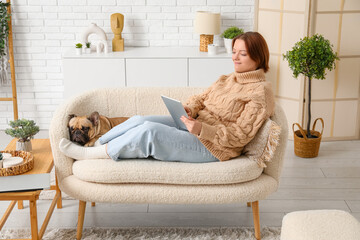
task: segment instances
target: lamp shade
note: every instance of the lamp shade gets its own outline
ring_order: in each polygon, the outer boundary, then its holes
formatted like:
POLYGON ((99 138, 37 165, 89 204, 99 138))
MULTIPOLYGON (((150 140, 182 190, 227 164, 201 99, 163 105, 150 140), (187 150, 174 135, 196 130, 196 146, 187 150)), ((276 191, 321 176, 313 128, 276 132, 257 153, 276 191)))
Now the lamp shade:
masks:
POLYGON ((196 14, 195 23, 195 32, 199 33, 200 34, 215 35, 220 33, 220 13, 214 13, 202 11, 198 11, 196 14))

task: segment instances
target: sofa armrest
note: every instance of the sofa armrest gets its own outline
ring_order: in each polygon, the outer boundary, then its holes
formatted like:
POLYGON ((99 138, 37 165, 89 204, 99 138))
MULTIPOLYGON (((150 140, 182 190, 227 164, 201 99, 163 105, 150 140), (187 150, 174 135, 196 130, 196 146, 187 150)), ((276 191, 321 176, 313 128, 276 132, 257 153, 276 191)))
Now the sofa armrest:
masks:
POLYGON ((107 94, 94 94, 95 91, 98 93, 102 93, 102 90, 95 90, 93 91, 90 91, 80 95, 72 98, 68 100, 59 106, 56 110, 54 114, 50 125, 49 134, 50 140, 54 161, 57 177, 61 187, 61 180, 70 175, 72 175, 72 167, 74 159, 65 156, 59 149, 59 144, 61 139, 65 138, 69 139, 68 123, 70 114, 75 114, 79 116, 87 115, 93 111, 106 111, 109 109, 101 109, 98 104, 93 104, 100 99, 107 94))

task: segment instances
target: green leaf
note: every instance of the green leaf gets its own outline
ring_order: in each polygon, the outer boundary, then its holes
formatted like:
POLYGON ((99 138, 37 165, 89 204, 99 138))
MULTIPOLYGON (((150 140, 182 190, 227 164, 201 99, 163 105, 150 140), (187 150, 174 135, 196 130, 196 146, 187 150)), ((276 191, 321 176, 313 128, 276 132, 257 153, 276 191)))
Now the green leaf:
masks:
POLYGON ((227 28, 221 35, 221 37, 229 39, 232 39, 239 35, 244 33, 243 29, 239 29, 238 27, 234 26, 227 28))
POLYGON ((7 7, 10 6, 10 3, 8 3, 0 2, 0 57, 6 55, 5 48, 5 41, 7 38, 9 34, 9 28, 8 24, 10 20, 10 16, 11 16, 7 11, 7 7))
POLYGON ((21 119, 19 119, 14 121, 10 121, 9 125, 12 127, 5 130, 5 133, 22 141, 27 141, 33 138, 34 135, 38 133, 40 129, 39 128, 33 120, 21 119))

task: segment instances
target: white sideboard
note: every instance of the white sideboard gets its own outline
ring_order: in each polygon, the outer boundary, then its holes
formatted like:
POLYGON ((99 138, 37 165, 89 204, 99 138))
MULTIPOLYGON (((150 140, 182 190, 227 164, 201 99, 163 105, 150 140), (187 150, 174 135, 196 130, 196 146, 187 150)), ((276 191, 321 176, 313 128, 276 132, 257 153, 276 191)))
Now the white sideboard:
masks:
POLYGON ((200 52, 197 47, 128 47, 124 52, 96 53, 77 55, 75 53, 75 49, 70 49, 63 57, 64 89, 64 99, 69 98, 87 90, 108 87, 137 87, 142 86, 146 87, 150 86, 155 87, 177 87, 182 86, 201 87, 205 87, 209 86, 223 74, 228 74, 234 71, 231 55, 226 53, 224 48, 220 48, 218 54, 214 55, 210 55, 206 52, 200 52))

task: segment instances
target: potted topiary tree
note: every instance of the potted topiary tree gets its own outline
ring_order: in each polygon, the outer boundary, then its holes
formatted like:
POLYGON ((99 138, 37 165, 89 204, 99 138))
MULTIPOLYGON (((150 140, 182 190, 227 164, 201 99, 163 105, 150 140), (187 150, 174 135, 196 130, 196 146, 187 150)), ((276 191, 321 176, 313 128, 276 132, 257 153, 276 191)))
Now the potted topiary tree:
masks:
POLYGON ((308 81, 308 107, 307 126, 305 132, 298 123, 293 124, 293 131, 295 125, 299 127, 299 131, 294 131, 294 136, 295 154, 301 157, 317 157, 320 145, 322 133, 315 131, 315 127, 317 120, 321 120, 324 128, 323 120, 321 118, 314 120, 313 129, 310 131, 311 113, 311 82, 313 78, 324 80, 326 75, 325 70, 327 69, 330 71, 335 68, 335 60, 338 59, 337 54, 333 51, 331 43, 321 35, 316 34, 311 37, 305 37, 295 44, 291 51, 288 51, 282 56, 287 60, 295 78, 302 73, 308 81))
POLYGON ((33 137, 33 136, 39 132, 39 128, 33 120, 21 119, 19 119, 14 121, 10 121, 9 125, 12 127, 5 130, 5 133, 13 137, 18 138, 18 140, 16 145, 16 149, 19 150, 26 151, 30 151, 32 150, 31 141, 30 141, 33 137))
POLYGON ((244 33, 243 29, 239 29, 238 27, 233 26, 228 28, 220 35, 224 38, 224 45, 226 49, 227 53, 232 53, 232 42, 233 38, 234 38, 239 35, 243 33, 244 33))

